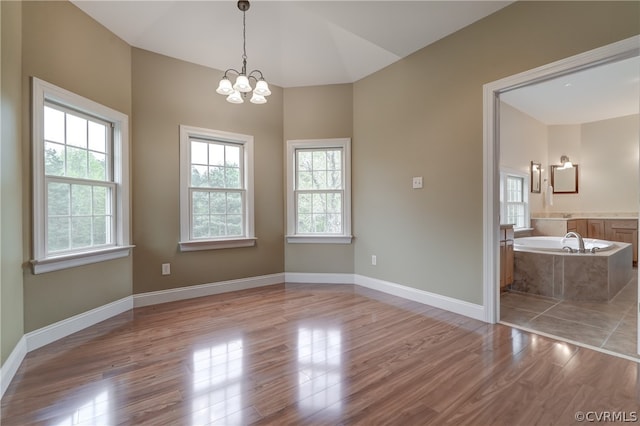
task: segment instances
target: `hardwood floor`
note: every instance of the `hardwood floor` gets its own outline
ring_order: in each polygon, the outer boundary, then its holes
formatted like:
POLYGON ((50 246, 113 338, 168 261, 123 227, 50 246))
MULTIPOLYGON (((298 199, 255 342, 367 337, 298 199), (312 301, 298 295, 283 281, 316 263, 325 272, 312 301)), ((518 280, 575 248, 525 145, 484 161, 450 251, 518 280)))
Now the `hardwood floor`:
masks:
POLYGON ((107 425, 310 424, 343 425, 349 424, 434 425, 452 424, 491 425, 574 424, 576 412, 615 412, 629 420, 639 411, 637 363, 499 325, 492 325, 352 285, 284 284, 134 309, 28 354, 2 400, 1 425, 107 425))

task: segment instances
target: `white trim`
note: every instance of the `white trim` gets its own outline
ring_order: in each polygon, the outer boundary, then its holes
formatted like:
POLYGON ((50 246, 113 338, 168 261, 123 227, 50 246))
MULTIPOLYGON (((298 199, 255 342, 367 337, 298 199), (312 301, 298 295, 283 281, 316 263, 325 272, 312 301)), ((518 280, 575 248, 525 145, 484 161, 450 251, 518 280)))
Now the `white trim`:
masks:
POLYGON ((179 245, 182 251, 192 251, 216 249, 246 247, 255 245, 254 185, 254 136, 183 125, 179 125, 180 157, 180 240, 179 245), (205 244, 201 241, 191 239, 191 214, 189 190, 190 176, 190 141, 192 137, 221 142, 230 142, 243 145, 244 161, 242 168, 244 172, 243 178, 245 195, 245 204, 243 238, 232 237, 228 239, 210 240, 205 244))
POLYGON ((32 145, 33 229, 33 273, 38 274, 121 257, 128 256, 130 251, 130 207, 129 146, 129 120, 127 115, 79 95, 32 76, 32 145), (106 255, 106 250, 99 248, 82 252, 75 252, 68 256, 47 256, 46 243, 46 207, 44 156, 44 111, 45 101, 51 101, 61 105, 90 115, 113 124, 112 132, 113 136, 113 183, 116 188, 115 194, 116 218, 115 240, 111 248, 115 250, 111 255, 106 255), (115 251, 120 251, 116 256, 115 251), (69 261, 72 257, 76 260, 69 261))
POLYGON ((13 350, 2 366, 0 368, 0 400, 6 391, 27 353, 27 345, 25 336, 22 336, 13 350))
POLYGON ((285 275, 285 282, 290 283, 302 283, 325 284, 355 284, 355 275, 348 273, 311 273, 287 272, 285 275))
POLYGON ((399 297, 442 309, 451 312, 482 321, 485 321, 485 308, 481 305, 476 304, 410 287, 365 276, 355 274, 355 284, 360 286, 379 291, 399 297))
POLYGON ((25 334, 28 352, 39 348, 112 317, 132 309, 133 307, 133 300, 131 295, 121 299, 79 314, 25 334))
POLYGON ((30 260, 34 274, 44 273, 79 266, 116 259, 129 256, 131 249, 136 246, 130 245, 128 246, 114 247, 83 253, 74 253, 69 255, 65 255, 57 257, 52 257, 42 260, 30 260))
POLYGON ((193 251, 217 249, 245 247, 255 246, 257 238, 238 238, 236 239, 212 240, 201 240, 183 241, 179 242, 180 249, 182 252, 193 251))
POLYGON ((286 175, 286 187, 287 191, 286 198, 286 215, 287 234, 285 239, 287 243, 319 243, 350 244, 352 239, 351 228, 351 138, 334 138, 332 139, 321 139, 287 140, 286 175), (306 149, 321 148, 340 148, 343 152, 342 160, 343 164, 344 191, 343 204, 343 233, 339 235, 310 235, 296 234, 296 215, 294 195, 295 187, 295 151, 302 148, 306 149))
MULTIPOLYGON (((499 318, 498 287, 498 245, 499 223, 497 212, 499 211, 498 185, 499 153, 499 94, 511 90, 602 64, 637 56, 640 54, 640 36, 634 36, 627 39, 602 47, 489 83, 483 86, 484 120, 483 155, 483 290, 485 321, 495 324, 499 318)), ((638 345, 640 351, 640 339, 638 345)))
POLYGON ((134 295, 133 300, 134 308, 194 298, 247 289, 277 284, 284 283, 285 273, 277 273, 279 274, 266 275, 212 283, 165 290, 134 295))
POLYGON ((286 238, 287 243, 309 243, 332 244, 349 244, 352 242, 353 236, 349 235, 342 236, 333 236, 325 235, 327 236, 294 235, 287 235, 286 238))

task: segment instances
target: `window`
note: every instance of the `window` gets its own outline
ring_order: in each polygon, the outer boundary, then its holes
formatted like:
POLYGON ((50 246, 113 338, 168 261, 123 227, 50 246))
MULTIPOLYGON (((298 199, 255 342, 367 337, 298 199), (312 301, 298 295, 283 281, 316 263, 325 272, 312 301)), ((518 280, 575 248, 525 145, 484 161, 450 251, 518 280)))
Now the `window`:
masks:
POLYGON ((253 214, 253 137, 249 136, 186 126, 180 126, 181 208, 181 237, 180 246, 182 251, 187 251, 250 246, 255 245, 253 214))
POLYGON ((519 172, 501 172, 501 177, 500 181, 501 189, 501 223, 509 224, 513 224, 515 228, 524 228, 529 227, 529 212, 528 199, 529 185, 528 176, 519 172))
POLYGON ((33 150, 34 258, 31 263, 35 274, 128 256, 130 250, 129 237, 128 117, 121 113, 33 77, 33 141, 33 150))
POLYGON ((287 222, 288 232, 287 241, 291 243, 301 242, 351 243, 350 178, 350 139, 326 139, 324 140, 293 140, 287 142, 288 215, 287 222))

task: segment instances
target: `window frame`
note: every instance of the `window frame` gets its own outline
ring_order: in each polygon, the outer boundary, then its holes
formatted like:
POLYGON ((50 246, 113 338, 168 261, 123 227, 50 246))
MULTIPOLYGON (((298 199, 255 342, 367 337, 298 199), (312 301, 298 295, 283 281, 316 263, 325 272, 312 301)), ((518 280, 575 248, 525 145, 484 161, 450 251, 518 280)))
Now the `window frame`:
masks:
POLYGON ((30 262, 34 274, 50 272, 129 256, 132 247, 130 241, 130 189, 129 166, 129 125, 128 116, 120 112, 32 76, 32 152, 33 204, 33 258, 30 262), (44 160, 44 108, 47 103, 55 104, 67 109, 111 123, 112 140, 110 169, 111 179, 109 184, 114 190, 112 202, 115 220, 113 240, 112 244, 70 251, 51 255, 47 253, 47 182, 49 178, 45 175, 44 160))
POLYGON ((523 200, 521 203, 524 204, 524 226, 518 227, 514 223, 514 230, 530 229, 530 202, 529 198, 530 188, 530 174, 516 170, 505 168, 500 169, 500 211, 501 223, 505 223, 507 216, 507 178, 512 177, 522 179, 523 186, 522 190, 523 200))
POLYGON ((185 125, 180 125, 179 129, 180 137, 180 237, 179 246, 181 251, 194 251, 254 246, 256 242, 254 218, 254 138, 250 135, 228 132, 185 125), (244 186, 239 190, 244 192, 244 223, 243 236, 236 236, 217 238, 195 239, 191 237, 192 219, 192 211, 190 178, 191 174, 191 138, 212 142, 218 142, 224 144, 242 145, 242 162, 241 169, 242 173, 241 180, 244 186))
POLYGON ((332 139, 287 140, 287 147, 287 232, 286 239, 287 243, 319 243, 350 244, 353 238, 351 231, 351 138, 334 138, 332 139), (332 148, 338 148, 342 150, 342 162, 343 180, 344 188, 340 189, 344 193, 342 204, 342 217, 343 229, 341 234, 297 234, 297 204, 295 199, 296 189, 296 151, 301 150, 323 150, 332 148))

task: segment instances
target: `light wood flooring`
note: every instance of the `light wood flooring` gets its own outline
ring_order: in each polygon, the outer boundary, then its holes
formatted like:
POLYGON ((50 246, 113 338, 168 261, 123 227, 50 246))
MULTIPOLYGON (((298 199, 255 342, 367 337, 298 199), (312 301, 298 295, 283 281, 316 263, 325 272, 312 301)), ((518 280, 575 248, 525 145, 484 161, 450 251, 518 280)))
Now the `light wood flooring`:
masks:
POLYGON ((501 294, 500 318, 503 322, 563 338, 572 341, 604 349, 640 360, 637 351, 637 330, 638 312, 636 306, 638 299, 638 288, 637 271, 634 271, 634 277, 610 302, 567 301, 515 292, 506 292, 501 294))
POLYGON ((640 411, 637 363, 497 324, 492 325, 352 285, 284 284, 134 309, 28 354, 2 400, 1 425, 122 425, 297 424, 341 425, 495 425, 574 424, 576 412, 624 412, 628 417, 640 411))

